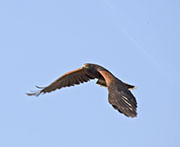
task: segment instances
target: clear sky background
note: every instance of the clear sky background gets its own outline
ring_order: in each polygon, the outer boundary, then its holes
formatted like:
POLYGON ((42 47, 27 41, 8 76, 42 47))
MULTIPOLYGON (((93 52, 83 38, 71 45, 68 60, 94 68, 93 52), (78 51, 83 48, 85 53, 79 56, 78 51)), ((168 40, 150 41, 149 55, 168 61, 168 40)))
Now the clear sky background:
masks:
POLYGON ((180 1, 176 0, 128 0, 124 1, 120 0, 63 0, 5 0, 7 1, 0 1, 0 79, 1 83, 0 106, 0 147, 108 147, 112 146, 121 147, 180 147, 180 94, 180 1), (135 118, 128 118, 114 110, 108 102, 108 93, 106 89, 96 85, 94 81, 81 85, 65 89, 58 90, 52 93, 39 96, 40 97, 27 97, 25 93, 36 89, 34 85, 46 86, 63 74, 80 67, 86 62, 100 64, 108 69, 119 78, 124 81, 137 86, 137 89, 133 91, 138 103, 138 116, 135 118))

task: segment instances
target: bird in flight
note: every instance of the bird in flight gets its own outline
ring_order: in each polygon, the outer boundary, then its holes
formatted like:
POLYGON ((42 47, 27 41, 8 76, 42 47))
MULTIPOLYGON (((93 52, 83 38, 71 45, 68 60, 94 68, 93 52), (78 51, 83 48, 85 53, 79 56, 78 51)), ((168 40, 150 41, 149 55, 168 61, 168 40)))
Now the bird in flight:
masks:
POLYGON ((27 93, 28 96, 38 96, 43 93, 48 93, 53 91, 57 89, 60 89, 64 87, 68 87, 80 84, 81 83, 87 82, 92 79, 97 79, 96 85, 97 84, 106 87, 108 90, 108 100, 111 105, 117 110, 121 113, 128 117, 133 117, 137 116, 136 107, 137 109, 137 103, 135 98, 131 92, 129 91, 134 88, 135 88, 135 86, 125 83, 117 78, 113 74, 103 67, 96 64, 84 64, 82 68, 79 68, 73 71, 69 72, 66 73, 46 87, 42 88, 43 87, 36 87, 41 89, 39 91, 27 93))

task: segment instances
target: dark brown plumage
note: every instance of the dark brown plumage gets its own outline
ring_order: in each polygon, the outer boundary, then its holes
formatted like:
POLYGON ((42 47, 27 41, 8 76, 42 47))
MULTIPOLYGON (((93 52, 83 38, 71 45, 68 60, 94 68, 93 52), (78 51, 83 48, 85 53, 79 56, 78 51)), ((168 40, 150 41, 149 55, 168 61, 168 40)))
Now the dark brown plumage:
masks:
MULTIPOLYGON (((129 117, 135 117, 137 114, 136 110, 137 106, 137 103, 135 98, 130 91, 131 88, 132 90, 135 86, 130 85, 123 82, 117 78, 111 73, 106 69, 101 66, 94 64, 84 64, 83 67, 67 73, 62 76, 56 80, 48 86, 43 88, 39 91, 30 93, 27 93, 28 96, 38 96, 42 93, 48 93, 60 88, 72 86, 85 82, 87 82, 92 79, 98 79, 96 83, 97 84, 101 86, 103 86, 107 88, 109 93, 108 98, 110 104, 121 113, 129 117)), ((41 87, 36 87, 39 88, 41 87)))

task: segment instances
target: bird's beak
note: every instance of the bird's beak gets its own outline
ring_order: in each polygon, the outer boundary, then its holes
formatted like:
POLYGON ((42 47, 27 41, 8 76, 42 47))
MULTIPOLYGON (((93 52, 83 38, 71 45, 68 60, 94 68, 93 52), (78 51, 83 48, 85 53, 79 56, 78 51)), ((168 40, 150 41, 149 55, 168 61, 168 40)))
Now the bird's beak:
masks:
POLYGON ((83 68, 88 69, 88 65, 86 63, 85 65, 84 63, 83 68))

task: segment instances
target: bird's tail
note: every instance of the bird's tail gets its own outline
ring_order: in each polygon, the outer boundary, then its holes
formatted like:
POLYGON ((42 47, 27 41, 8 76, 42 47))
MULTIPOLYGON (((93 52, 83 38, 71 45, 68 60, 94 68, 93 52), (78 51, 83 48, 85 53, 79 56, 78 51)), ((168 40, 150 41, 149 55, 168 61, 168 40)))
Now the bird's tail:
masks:
POLYGON ((124 85, 130 90, 137 88, 134 86, 123 82, 124 85))

